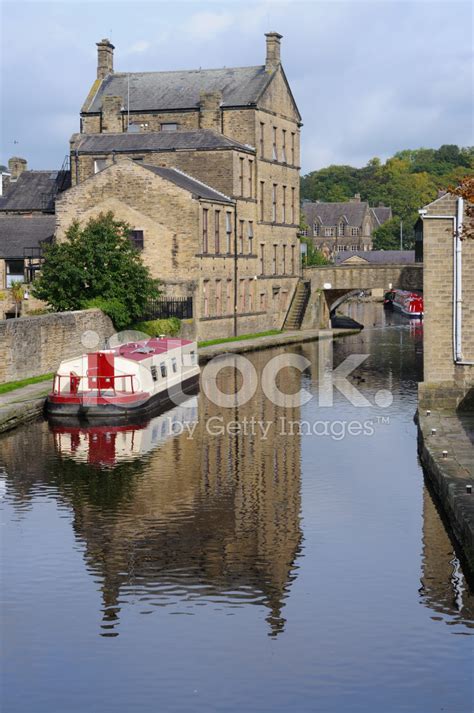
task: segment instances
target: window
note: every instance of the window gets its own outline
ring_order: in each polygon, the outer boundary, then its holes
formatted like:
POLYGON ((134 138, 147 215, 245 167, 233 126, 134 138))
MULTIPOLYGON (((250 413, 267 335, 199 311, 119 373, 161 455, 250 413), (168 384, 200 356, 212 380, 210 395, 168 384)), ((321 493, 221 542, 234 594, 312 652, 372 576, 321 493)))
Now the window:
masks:
POLYGON ((291 221, 293 225, 294 225, 296 221, 295 206, 295 190, 294 186, 291 190, 291 221))
POLYGON ((248 250, 249 254, 253 254, 253 239, 254 235, 253 230, 253 221, 249 221, 248 224, 248 250))
POLYGON ((178 369, 177 364, 177 359, 173 357, 171 360, 172 369, 173 373, 177 373, 178 369))
POLYGON ((163 362, 160 363, 160 369, 161 375, 164 379, 167 375, 167 367, 165 363, 163 362))
POLYGON ((277 128, 273 126, 273 138, 272 157, 274 161, 278 160, 277 143, 277 128))
POLYGON ((295 134, 293 131, 291 134, 291 163, 292 165, 296 165, 295 156, 295 134))
POLYGON ((262 222, 264 221, 265 213, 264 194, 265 196, 265 182, 261 180, 260 185, 260 219, 262 222))
POLYGON ((222 311, 222 284, 221 280, 216 280, 216 287, 215 285, 216 293, 216 315, 221 315, 222 311))
POLYGON ((220 253, 220 211, 216 210, 215 213, 215 253, 218 254, 220 253))
POLYGON ((251 278, 248 281, 248 308, 249 312, 253 312, 254 310, 254 282, 251 278))
POLYGON ((209 315, 209 283, 206 279, 203 283, 203 305, 204 317, 208 317, 209 315))
POLYGON ((344 223, 341 221, 338 225, 338 229, 337 233, 339 237, 345 236, 344 235, 344 223))
POLYGON ((324 229, 324 236, 327 237, 335 237, 335 228, 333 227, 327 227, 325 228, 324 229))
POLYGON ((272 266, 273 274, 276 275, 277 273, 277 245, 273 245, 273 251, 272 266))
POLYGON ((272 195, 272 222, 276 222, 277 216, 277 184, 273 184, 272 195))
POLYGON ((232 215, 230 212, 226 212, 226 251, 229 255, 232 251, 231 249, 232 243, 232 215))
POLYGON ((287 187, 283 185, 282 190, 282 223, 286 223, 286 193, 287 187))
POLYGON ((282 160, 285 164, 287 162, 286 147, 286 130, 282 130, 282 160))
POLYGON ((129 239, 133 246, 137 250, 143 250, 144 246, 144 230, 131 230, 129 233, 129 239))
POLYGON ((240 219, 239 224, 239 253, 243 255, 244 249, 244 221, 240 219))
POLYGON ((107 167, 107 159, 103 158, 99 159, 94 160, 94 173, 97 173, 101 171, 107 167))
POLYGON ((245 310, 245 286, 246 280, 244 279, 240 279, 239 284, 240 306, 240 312, 244 312, 245 310))
POLYGON ((286 245, 283 245, 282 248, 282 273, 285 274, 286 274, 286 245))
POLYGON ((158 379, 158 374, 157 367, 154 365, 153 364, 150 368, 151 373, 153 381, 157 381, 158 379))
POLYGON ((351 230, 351 235, 354 236, 358 236, 359 234, 359 228, 355 227, 352 227, 351 230))
POLYGON ((335 249, 336 249, 337 252, 342 252, 346 250, 346 247, 343 245, 337 245, 335 249))
POLYGON ((248 179, 249 197, 252 198, 253 196, 253 160, 249 160, 248 164, 249 172, 248 179))
POLYGON ((203 209, 202 235, 203 253, 208 253, 208 213, 209 213, 208 209, 203 209))
POLYGON ((6 287, 9 289, 14 281, 24 281, 24 260, 6 260, 6 287))
POLYGON ((264 156, 264 143, 265 125, 262 121, 260 124, 260 155, 262 159, 264 156))
POLYGON ((231 314, 233 312, 232 307, 232 290, 233 284, 231 279, 227 279, 226 292, 226 308, 227 314, 231 314))
POLYGON ((358 250, 358 246, 357 244, 353 244, 352 246, 351 244, 351 251, 356 251, 358 250))
POLYGON ((313 232, 314 236, 319 236, 320 234, 320 224, 316 222, 315 221, 313 228, 313 232))
POLYGON ((240 195, 243 196, 244 194, 244 158, 240 158, 239 161, 239 187, 240 195))
POLYGON ((178 130, 178 124, 176 123, 170 122, 168 123, 161 123, 160 125, 161 131, 167 132, 176 131, 178 130))
POLYGON ((193 349, 190 353, 191 360, 191 364, 194 365, 197 363, 197 359, 196 354, 194 350, 193 349))
POLYGON ((295 245, 291 245, 291 274, 295 274, 295 245))
POLYGON ((259 307, 261 311, 266 311, 266 294, 265 292, 261 292, 259 296, 259 307))
POLYGON ((260 244, 260 274, 263 275, 265 274, 265 248, 264 244, 260 244))

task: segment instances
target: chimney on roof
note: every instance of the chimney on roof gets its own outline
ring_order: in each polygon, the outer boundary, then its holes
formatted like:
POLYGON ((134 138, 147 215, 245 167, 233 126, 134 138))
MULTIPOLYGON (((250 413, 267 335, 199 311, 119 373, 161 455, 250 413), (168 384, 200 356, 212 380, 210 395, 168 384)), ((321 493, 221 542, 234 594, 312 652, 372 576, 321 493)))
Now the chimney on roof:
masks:
POLYGON ((8 168, 11 175, 11 181, 13 182, 17 180, 23 171, 27 170, 27 162, 24 158, 16 157, 11 157, 8 162, 8 168))
POLYGON ((113 74, 113 52, 115 48, 107 38, 106 38, 97 43, 98 51, 97 79, 103 80, 108 74, 113 74))
POLYGON ((355 193, 353 199, 352 198, 351 202, 361 202, 361 197, 360 193, 355 193))
POLYGON ((211 92, 200 92, 200 104, 199 127, 201 129, 211 129, 220 133, 221 133, 221 114, 222 92, 218 91, 211 92))
POLYGON ((273 71, 281 64, 280 53, 280 41, 283 36, 276 32, 270 32, 265 34, 266 40, 266 56, 265 67, 267 71, 273 71))

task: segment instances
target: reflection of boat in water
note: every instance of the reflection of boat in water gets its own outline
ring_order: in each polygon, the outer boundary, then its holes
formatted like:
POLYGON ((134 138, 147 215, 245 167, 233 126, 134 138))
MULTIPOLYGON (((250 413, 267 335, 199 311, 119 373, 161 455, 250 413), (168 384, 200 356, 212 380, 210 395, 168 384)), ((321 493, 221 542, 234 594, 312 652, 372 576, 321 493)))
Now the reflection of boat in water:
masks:
POLYGON ((182 404, 148 421, 123 424, 106 425, 83 423, 75 419, 59 419, 52 416, 49 420, 50 429, 54 435, 55 448, 61 457, 69 458, 92 465, 109 466, 138 458, 150 452, 184 430, 185 425, 196 422, 198 414, 197 398, 193 396, 182 404))
POLYGON ((424 310, 423 296, 417 292, 394 289, 385 293, 384 298, 384 308, 391 308, 410 318, 422 318, 424 310))
POLYGON ((87 354, 62 362, 54 379, 53 388, 47 399, 47 410, 49 414, 61 416, 77 416, 84 419, 110 417, 127 418, 138 414, 142 415, 155 409, 183 402, 184 394, 192 392, 199 380, 196 343, 184 340, 168 338, 131 342, 113 348, 87 354))

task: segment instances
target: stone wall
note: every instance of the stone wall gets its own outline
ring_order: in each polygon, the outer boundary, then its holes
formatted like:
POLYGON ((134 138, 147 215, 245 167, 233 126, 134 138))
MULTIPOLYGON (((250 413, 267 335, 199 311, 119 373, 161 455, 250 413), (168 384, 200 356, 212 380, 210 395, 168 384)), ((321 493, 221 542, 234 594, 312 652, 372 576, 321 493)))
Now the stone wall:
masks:
MULTIPOLYGON (((420 385, 420 402, 424 405, 458 405, 470 389, 474 388, 474 365, 455 363, 453 342, 454 252, 454 223, 450 216, 456 216, 456 197, 448 194, 426 207, 427 213, 423 223, 424 296, 425 304, 424 331, 424 383, 420 385)), ((462 240, 462 347, 463 361, 474 361, 474 240, 462 240)))
POLYGON ((41 316, 0 321, 0 383, 23 379, 48 373, 55 371, 62 360, 105 346, 105 340, 115 332, 111 320, 99 310, 89 310, 50 314, 41 316), (99 344, 95 336, 86 332, 95 332, 99 338, 99 344))

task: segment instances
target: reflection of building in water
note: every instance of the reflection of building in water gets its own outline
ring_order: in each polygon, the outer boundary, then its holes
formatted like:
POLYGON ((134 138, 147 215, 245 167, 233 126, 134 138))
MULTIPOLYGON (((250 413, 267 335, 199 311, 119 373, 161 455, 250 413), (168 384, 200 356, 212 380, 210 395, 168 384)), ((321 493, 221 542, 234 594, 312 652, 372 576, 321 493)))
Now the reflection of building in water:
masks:
MULTIPOLYGON (((58 495, 73 507, 75 534, 85 543, 88 568, 100 579, 103 601, 103 635, 116 635, 119 611, 129 597, 150 612, 161 606, 187 609, 196 604, 218 600, 223 608, 259 604, 267 607, 271 636, 283 629, 285 621, 282 613, 301 537, 299 522, 300 504, 300 440, 298 436, 279 435, 279 420, 282 416, 294 420, 299 419, 299 408, 282 409, 268 401, 259 388, 249 404, 228 409, 217 407, 200 394, 199 417, 192 439, 185 430, 181 435, 162 440, 143 458, 119 462, 115 468, 89 467, 90 455, 81 459, 51 457, 51 450, 41 459, 45 464, 39 477, 56 486, 58 495), (253 417, 271 425, 266 436, 257 428, 232 435, 236 428, 233 422, 241 423, 253 417)), ((286 369, 282 389, 292 393, 299 388, 301 374, 286 369)), ((11 480, 21 480, 22 467, 19 462, 11 469, 7 459, 6 468, 11 480)), ((153 442, 149 433, 152 423, 141 431, 135 431, 143 441, 153 442)), ((224 391, 230 386, 229 374, 223 371, 218 380, 224 391)), ((258 372, 268 358, 263 354, 252 357, 258 372)))
POLYGON ((430 494, 425 485, 423 493, 423 549, 422 572, 420 592, 424 605, 439 613, 441 618, 452 624, 460 622, 467 626, 474 628, 474 594, 470 592, 461 570, 460 565, 442 521, 430 494))

